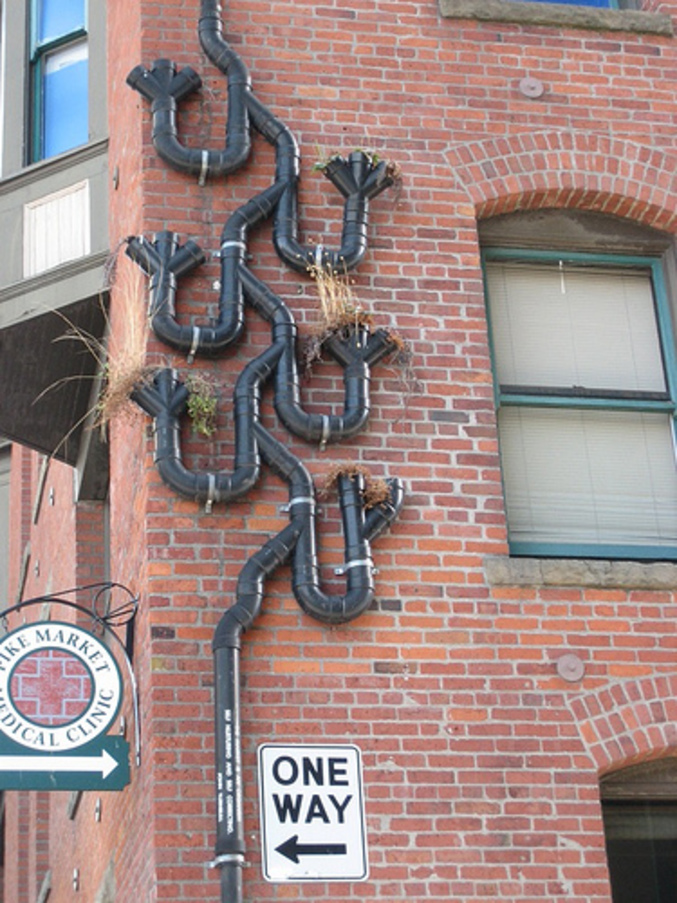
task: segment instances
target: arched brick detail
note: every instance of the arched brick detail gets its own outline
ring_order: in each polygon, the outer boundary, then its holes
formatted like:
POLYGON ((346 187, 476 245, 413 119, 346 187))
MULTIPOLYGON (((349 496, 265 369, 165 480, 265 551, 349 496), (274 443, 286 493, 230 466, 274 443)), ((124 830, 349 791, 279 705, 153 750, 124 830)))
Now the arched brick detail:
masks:
POLYGON ((447 151, 447 159, 457 178, 474 204, 478 219, 523 209, 578 207, 629 218, 665 231, 677 231, 677 155, 660 149, 608 136, 568 131, 564 132, 543 132, 491 138, 456 146, 447 151))
POLYGON ((677 675, 663 675, 615 684, 575 698, 569 704, 585 746, 601 773, 677 751, 677 675))

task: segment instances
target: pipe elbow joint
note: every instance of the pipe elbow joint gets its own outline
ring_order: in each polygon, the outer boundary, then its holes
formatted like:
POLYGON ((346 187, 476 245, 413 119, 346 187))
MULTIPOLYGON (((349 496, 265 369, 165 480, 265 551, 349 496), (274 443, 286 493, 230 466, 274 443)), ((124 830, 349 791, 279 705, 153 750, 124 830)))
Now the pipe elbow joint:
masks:
POLYGON ((170 260, 169 265, 171 271, 178 279, 186 275, 204 263, 206 259, 206 255, 198 243, 189 238, 173 255, 170 260))
POLYGON ((278 255, 291 269, 297 272, 307 274, 314 265, 316 248, 305 248, 291 235, 287 229, 279 228, 280 223, 276 223, 272 236, 273 244, 278 255))
POLYGON ((127 241, 127 245, 125 253, 132 261, 138 265, 147 276, 151 276, 161 268, 162 262, 160 257, 153 245, 145 240, 143 236, 132 236, 127 241))
POLYGON ((362 531, 362 535, 365 541, 370 542, 383 532, 386 528, 392 524, 398 516, 403 506, 405 497, 405 489, 403 481, 398 478, 387 478, 389 497, 383 502, 371 508, 366 511, 362 531))
POLYGON ((138 65, 129 72, 126 78, 126 84, 135 90, 144 97, 147 101, 152 102, 161 92, 161 87, 150 71, 144 65, 138 65))
POLYGON ((250 625, 253 619, 246 606, 238 602, 225 612, 219 621, 215 630, 212 642, 212 648, 213 652, 223 649, 239 649, 241 645, 241 639, 242 635, 250 625))
POLYGON ((294 585, 294 594, 300 606, 304 612, 320 622, 331 624, 341 624, 346 623, 357 618, 368 609, 374 599, 373 586, 367 585, 357 587, 342 596, 325 595, 315 587, 294 585))

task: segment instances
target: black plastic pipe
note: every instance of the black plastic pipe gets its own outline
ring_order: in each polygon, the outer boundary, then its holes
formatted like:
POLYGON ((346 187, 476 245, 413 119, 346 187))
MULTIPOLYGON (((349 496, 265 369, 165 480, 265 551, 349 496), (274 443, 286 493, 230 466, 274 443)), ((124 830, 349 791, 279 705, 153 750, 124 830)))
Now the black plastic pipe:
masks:
POLYGON ((235 604, 224 613, 217 626, 212 644, 215 676, 215 702, 217 833, 214 865, 220 869, 222 903, 240 903, 242 899, 242 870, 245 854, 241 745, 240 692, 240 651, 242 635, 258 616, 262 605, 265 579, 292 557, 295 590, 303 583, 303 604, 309 614, 325 622, 343 623, 361 614, 373 598, 372 569, 354 556, 364 555, 370 562, 369 541, 393 520, 402 504, 402 485, 397 481, 390 481, 391 495, 389 500, 371 510, 365 519, 361 504, 362 478, 345 476, 339 481, 346 534, 346 567, 350 588, 344 597, 323 595, 319 589, 317 560, 313 557, 304 565, 308 549, 303 537, 314 534, 314 499, 312 495, 312 479, 303 465, 276 440, 259 426, 259 436, 268 463, 290 486, 290 523, 248 560, 239 577, 235 604), (315 582, 311 588, 305 580, 311 572, 315 582))
POLYGON ((150 101, 153 120, 153 144, 159 156, 175 169, 199 176, 202 183, 210 176, 222 176, 233 172, 242 166, 250 154, 251 145, 247 96, 251 91, 250 79, 245 65, 224 39, 219 0, 202 0, 198 28, 200 43, 211 62, 227 77, 228 91, 228 109, 224 151, 186 148, 179 140, 176 116, 179 102, 201 86, 201 79, 189 66, 177 73, 175 65, 169 60, 161 59, 156 61, 151 70, 139 65, 131 71, 126 82, 150 101))
POLYGON ((214 660, 215 686, 215 730, 217 829, 214 865, 220 869, 222 901, 226 903, 236 903, 242 899, 242 868, 244 864, 245 842, 242 802, 243 797, 241 753, 240 680, 240 651, 242 634, 253 623, 262 606, 264 579, 288 559, 296 541, 296 527, 292 524, 267 543, 246 563, 239 577, 235 604, 224 613, 217 626, 212 645, 214 660))
POLYGON ((247 300, 255 310, 272 324, 274 341, 283 340, 284 346, 274 377, 275 388, 274 405, 278 416, 288 430, 303 439, 324 445, 353 436, 363 428, 369 416, 370 368, 394 350, 395 344, 391 335, 385 330, 378 330, 372 334, 365 323, 330 336, 325 343, 326 349, 343 369, 344 387, 344 402, 343 413, 330 415, 310 414, 303 410, 300 397, 300 382, 296 351, 297 329, 290 311, 281 299, 245 267, 241 267, 240 277, 247 300))
POLYGON ((225 147, 220 151, 184 147, 179 138, 177 120, 178 104, 202 85, 201 79, 189 66, 178 72, 174 63, 165 59, 157 59, 150 70, 141 65, 134 68, 127 77, 127 84, 138 92, 151 103, 153 145, 158 155, 174 169, 197 176, 203 184, 209 176, 222 176, 234 172, 246 162, 251 150, 250 131, 245 97, 250 89, 248 82, 242 77, 239 64, 235 75, 226 70, 228 78, 228 110, 225 147))
POLYGON ((299 273, 320 269, 342 275, 356 266, 367 250, 368 202, 394 181, 388 166, 359 151, 329 160, 323 172, 345 198, 340 248, 336 251, 298 241, 299 148, 291 130, 254 96, 245 65, 224 39, 219 0, 201 0, 197 35, 208 58, 228 79, 228 104, 225 146, 222 151, 186 148, 178 137, 177 106, 201 86, 200 78, 189 66, 179 72, 169 60, 157 60, 150 71, 139 65, 128 75, 128 83, 151 103, 154 145, 159 156, 175 169, 198 176, 202 185, 209 176, 229 174, 242 166, 250 154, 252 125, 276 150, 276 170, 273 185, 234 212, 223 227, 220 252, 221 272, 218 320, 214 326, 181 326, 176 319, 177 282, 205 260, 202 250, 191 240, 181 247, 174 232, 160 232, 153 242, 130 238, 127 253, 150 278, 150 314, 153 331, 166 344, 192 357, 219 354, 242 334, 245 301, 271 324, 272 344, 243 370, 234 390, 235 444, 233 473, 193 473, 182 464, 181 423, 189 394, 173 369, 158 371, 152 382, 136 387, 132 398, 154 419, 157 467, 163 480, 177 493, 210 505, 239 497, 255 485, 263 461, 289 486, 289 524, 250 558, 239 576, 235 604, 223 614, 214 634, 217 831, 215 864, 221 871, 221 903, 243 903, 242 869, 245 852, 240 723, 240 639, 261 610, 265 579, 279 566, 291 560, 293 592, 304 612, 327 623, 342 623, 359 616, 372 602, 374 590, 370 542, 397 516, 403 501, 402 483, 389 480, 389 499, 365 512, 363 478, 358 474, 339 478, 339 494, 345 544, 346 593, 328 596, 321 588, 316 543, 316 512, 313 480, 301 461, 263 426, 260 416, 261 389, 274 373, 274 401, 277 415, 288 430, 309 441, 329 442, 355 435, 368 419, 370 368, 395 347, 388 333, 357 326, 329 337, 324 346, 344 370, 344 413, 312 416, 302 409, 296 356, 296 323, 283 301, 248 271, 246 250, 249 231, 274 214, 273 243, 281 260, 299 273))
POLYGON ((178 280, 204 262, 205 257, 199 246, 190 240, 180 247, 176 233, 166 231, 158 233, 153 242, 134 237, 129 239, 126 253, 150 278, 150 293, 149 314, 151 326, 156 337, 174 349, 186 353, 190 362, 197 355, 216 356, 238 339, 244 327, 244 299, 239 271, 246 261, 246 242, 248 232, 269 217, 281 192, 281 186, 273 184, 243 205, 230 216, 222 231, 220 251, 221 271, 218 316, 215 325, 181 325, 176 318, 176 297, 178 280))
POLYGON ((299 272, 309 272, 314 268, 328 270, 340 274, 350 271, 363 259, 367 246, 368 202, 394 182, 384 160, 373 166, 370 156, 361 151, 352 152, 348 159, 336 158, 322 171, 345 196, 341 245, 336 251, 320 245, 302 245, 298 238, 298 207, 297 190, 299 174, 297 164, 292 168, 294 160, 283 158, 282 162, 288 162, 290 171, 286 178, 286 188, 277 207, 273 232, 273 242, 279 256, 291 268, 299 272))
POLYGON ((240 58, 224 39, 219 0, 202 0, 198 31, 201 44, 208 57, 228 78, 228 112, 225 150, 221 152, 185 148, 179 141, 176 117, 179 103, 202 85, 199 77, 189 66, 177 73, 174 63, 165 59, 156 60, 151 70, 137 65, 127 77, 128 84, 150 101, 153 120, 153 142, 158 155, 176 170, 199 176, 203 184, 208 175, 226 175, 240 168, 248 157, 251 149, 250 122, 276 150, 277 209, 274 221, 273 243, 280 258, 292 269, 304 273, 315 267, 342 273, 353 269, 363 257, 367 248, 368 202, 392 183, 393 179, 385 162, 374 163, 371 156, 361 151, 354 151, 347 160, 337 156, 331 159, 323 169, 324 174, 345 197, 341 243, 337 250, 301 243, 298 237, 298 184, 300 172, 300 154, 296 140, 288 127, 254 96, 246 68, 240 58))
POLYGON ((173 369, 165 369, 157 372, 152 382, 138 386, 132 394, 133 400, 154 419, 155 449, 155 464, 164 482, 180 495, 206 504, 209 510, 214 503, 232 501, 250 491, 259 478, 261 461, 255 427, 260 417, 261 386, 270 376, 280 355, 281 346, 271 345, 245 367, 237 381, 233 395, 235 430, 234 470, 229 474, 190 471, 182 462, 180 418, 185 409, 189 393, 173 369))
POLYGON ((339 493, 345 547, 343 572, 346 579, 346 588, 343 594, 328 595, 322 591, 319 578, 314 515, 307 518, 309 522, 299 537, 292 564, 292 587, 298 603, 307 614, 325 623, 345 623, 358 617, 369 607, 374 597, 373 560, 371 554, 370 540, 383 530, 398 515, 403 499, 403 486, 398 480, 389 481, 390 498, 370 520, 370 529, 366 530, 363 496, 365 478, 357 474, 339 477, 339 493))

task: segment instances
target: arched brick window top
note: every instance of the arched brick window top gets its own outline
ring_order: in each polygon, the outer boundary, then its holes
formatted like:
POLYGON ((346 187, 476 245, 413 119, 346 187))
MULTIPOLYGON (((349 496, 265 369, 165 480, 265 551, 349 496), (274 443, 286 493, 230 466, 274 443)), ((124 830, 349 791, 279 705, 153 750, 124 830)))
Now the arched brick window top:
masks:
POLYGON ((572 699, 569 704, 583 741, 600 774, 610 774, 631 763, 636 764, 664 757, 677 756, 677 674, 653 676, 610 685, 572 699))
POLYGON ((562 132, 541 132, 492 138, 455 146, 447 151, 447 160, 458 182, 474 206, 478 219, 524 210, 548 208, 570 208, 585 209, 628 219, 667 232, 677 232, 677 156, 673 152, 603 135, 566 131, 562 132))
POLYGON ((603 801, 643 799, 671 800, 677 802, 677 754, 606 773, 600 780, 600 794, 603 801))
POLYGON ((662 230, 647 226, 630 219, 578 208, 538 208, 497 215, 479 220, 478 229, 481 245, 485 247, 545 248, 593 253, 642 254, 661 256, 674 246, 674 236, 662 230))

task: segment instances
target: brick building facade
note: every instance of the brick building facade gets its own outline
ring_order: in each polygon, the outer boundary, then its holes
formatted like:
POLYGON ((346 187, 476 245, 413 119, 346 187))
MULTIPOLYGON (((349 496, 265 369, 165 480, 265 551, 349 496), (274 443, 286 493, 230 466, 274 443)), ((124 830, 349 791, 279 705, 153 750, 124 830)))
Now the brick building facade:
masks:
MULTIPOLYGON (((286 561, 265 576, 262 609, 242 638, 240 667, 245 841, 244 900, 360 899, 599 903, 674 899, 677 877, 677 483, 672 436, 677 397, 676 163, 677 1, 544 3, 503 0, 361 0, 333 2, 234 0, 223 7, 223 39, 248 71, 255 99, 294 135, 299 147, 298 240, 305 247, 338 247, 345 200, 321 173, 332 156, 365 150, 371 172, 385 159, 393 182, 369 202, 363 259, 337 282, 407 351, 376 360, 369 375, 369 423, 340 442, 309 441, 284 429, 271 386, 261 389, 260 423, 321 485, 329 472, 346 462, 405 485, 403 508, 372 544, 375 596, 359 618, 324 623, 301 609, 290 587, 301 565, 286 561), (264 881, 256 749, 269 743, 355 745, 362 753, 369 873, 365 881, 264 881)), ((132 235, 150 244, 166 230, 200 244, 205 262, 176 278, 176 317, 183 324, 217 324, 224 223, 279 178, 281 153, 258 119, 247 158, 226 175, 213 175, 201 155, 189 174, 162 161, 153 144, 151 103, 125 82, 131 71, 163 59, 198 71, 203 86, 178 102, 178 141, 187 148, 222 149, 233 95, 198 41, 198 22, 216 28, 210 0, 114 0, 71 31, 89 47, 89 142, 56 154, 15 152, 11 141, 29 119, 5 96, 0 214, 14 259, 25 253, 36 202, 88 183, 88 246, 0 277, 0 340, 6 335, 8 399, 0 404, 0 431, 11 438, 7 605, 110 579, 138 594, 132 661, 139 690, 141 758, 120 792, 5 791, 3 903, 187 903, 220 898, 215 842, 213 636, 247 562, 290 525, 288 487, 268 458, 250 489, 233 501, 184 497, 158 474, 151 417, 132 404, 111 418, 105 444, 86 426, 96 372, 81 334, 108 335, 111 366, 139 348, 152 371, 174 366, 182 383, 202 373, 218 391, 216 433, 200 438, 182 417, 181 446, 186 469, 199 474, 231 472, 234 454, 233 390, 245 366, 271 344, 271 327, 247 295, 244 332, 218 353, 186 355, 146 329, 147 285, 159 276, 124 253, 132 235), (54 344, 82 314, 77 336, 54 344), (48 385, 31 381, 47 359, 48 385), (34 417, 24 385, 40 400, 34 417)), ((268 217, 247 231, 245 268, 293 313, 301 340, 312 335, 319 304, 316 280, 279 259, 280 229, 268 217)), ((335 497, 320 498, 317 530, 323 586, 341 596, 345 546, 335 497)), ((302 406, 312 414, 340 414, 344 389, 337 361, 321 360, 301 382, 302 406)), ((15 12, 3 0, 4 95, 11 91, 15 12)), ((23 61, 30 89, 41 76, 39 43, 23 61)), ((54 207, 42 249, 72 215, 54 207)), ((14 615, 14 619, 64 616, 54 606, 14 615)), ((133 714, 129 692, 121 714, 131 739, 133 714)), ((306 819, 319 836, 325 820, 306 819)))

